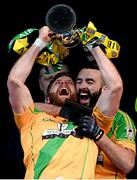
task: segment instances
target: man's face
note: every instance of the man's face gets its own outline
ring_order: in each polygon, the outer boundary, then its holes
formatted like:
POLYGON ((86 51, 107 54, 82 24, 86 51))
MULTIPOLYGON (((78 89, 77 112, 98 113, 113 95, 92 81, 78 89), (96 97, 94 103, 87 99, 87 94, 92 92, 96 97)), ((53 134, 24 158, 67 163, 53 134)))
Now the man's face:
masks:
POLYGON ((96 69, 91 69, 83 68, 79 73, 77 77, 76 84, 76 89, 78 97, 78 99, 79 103, 87 106, 94 107, 100 95, 103 85, 103 83, 100 71, 96 69))
POLYGON ((62 106, 66 98, 76 101, 77 100, 76 91, 75 85, 73 81, 70 77, 66 76, 61 76, 63 77, 60 77, 54 81, 51 87, 48 95, 50 99, 51 103, 62 106))
POLYGON ((47 93, 47 89, 50 82, 54 77, 55 75, 61 72, 68 72, 69 71, 66 65, 63 65, 63 67, 60 71, 50 74, 45 74, 45 68, 43 67, 40 71, 40 75, 39 82, 40 88, 43 92, 46 99, 47 93))

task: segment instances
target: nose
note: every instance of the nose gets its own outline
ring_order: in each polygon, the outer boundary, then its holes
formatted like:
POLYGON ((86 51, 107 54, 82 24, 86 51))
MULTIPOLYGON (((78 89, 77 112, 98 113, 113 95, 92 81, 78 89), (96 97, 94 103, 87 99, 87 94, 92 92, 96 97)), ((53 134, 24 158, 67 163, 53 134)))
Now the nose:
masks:
POLYGON ((87 89, 86 83, 84 82, 82 82, 76 86, 80 87, 78 88, 81 89, 87 89))
POLYGON ((67 85, 69 83, 67 81, 63 80, 61 81, 61 85, 67 85))

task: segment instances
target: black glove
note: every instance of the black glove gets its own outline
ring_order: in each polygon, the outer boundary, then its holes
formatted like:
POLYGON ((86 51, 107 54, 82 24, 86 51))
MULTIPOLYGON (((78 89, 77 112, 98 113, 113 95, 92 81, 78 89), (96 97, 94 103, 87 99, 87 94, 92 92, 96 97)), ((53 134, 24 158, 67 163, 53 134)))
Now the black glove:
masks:
POLYGON ((83 117, 76 121, 75 124, 76 126, 77 124, 77 128, 75 128, 76 133, 79 137, 83 137, 84 136, 88 138, 95 140, 93 141, 98 141, 102 136, 104 133, 104 131, 100 128, 96 122, 95 118, 91 116, 83 116, 83 117))

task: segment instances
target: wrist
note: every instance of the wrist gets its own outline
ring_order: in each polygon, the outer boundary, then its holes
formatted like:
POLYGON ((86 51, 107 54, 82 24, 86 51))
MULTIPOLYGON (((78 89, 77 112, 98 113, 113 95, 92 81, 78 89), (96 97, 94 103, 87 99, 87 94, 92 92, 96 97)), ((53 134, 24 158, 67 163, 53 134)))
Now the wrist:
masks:
POLYGON ((46 47, 48 43, 46 42, 45 42, 39 38, 38 38, 34 41, 33 45, 34 45, 40 49, 41 50, 45 48, 46 47))
POLYGON ((95 48, 99 46, 100 46, 100 40, 95 38, 96 39, 92 39, 85 45, 90 51, 95 48))
POLYGON ((93 138, 95 142, 99 141, 102 137, 104 133, 105 132, 101 129, 100 128, 97 134, 96 134, 94 138, 93 138))

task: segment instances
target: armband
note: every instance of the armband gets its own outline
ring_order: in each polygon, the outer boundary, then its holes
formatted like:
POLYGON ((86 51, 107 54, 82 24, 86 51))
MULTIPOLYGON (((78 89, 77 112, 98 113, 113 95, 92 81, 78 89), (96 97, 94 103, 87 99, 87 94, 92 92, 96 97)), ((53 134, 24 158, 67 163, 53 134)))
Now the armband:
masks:
POLYGON ((34 41, 33 45, 34 45, 40 49, 41 50, 46 47, 48 43, 46 42, 45 42, 39 38, 38 38, 34 41))

